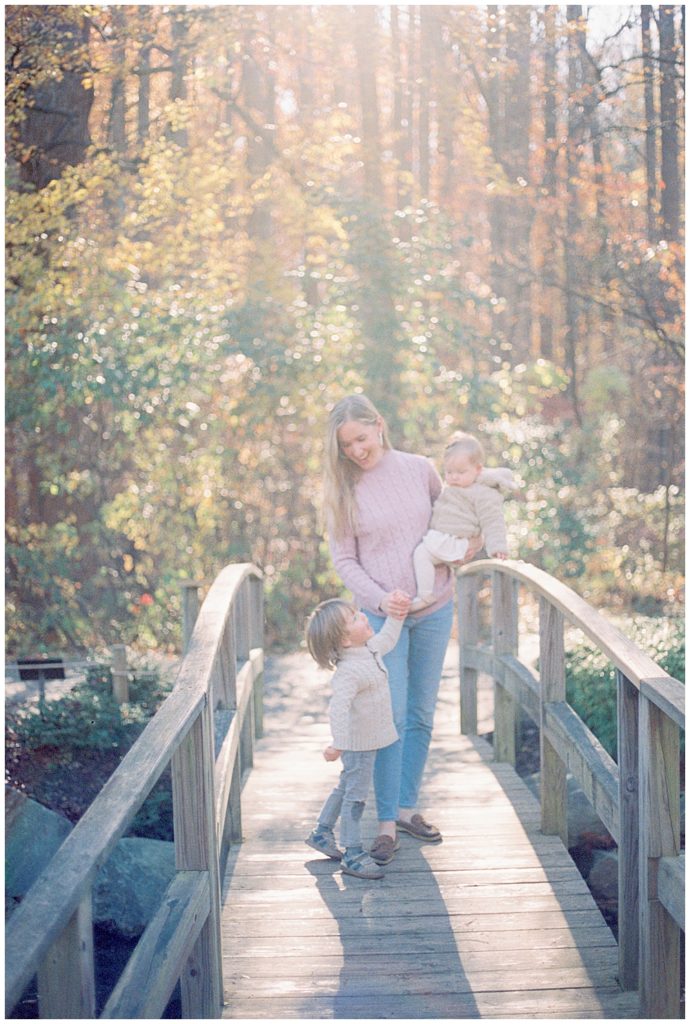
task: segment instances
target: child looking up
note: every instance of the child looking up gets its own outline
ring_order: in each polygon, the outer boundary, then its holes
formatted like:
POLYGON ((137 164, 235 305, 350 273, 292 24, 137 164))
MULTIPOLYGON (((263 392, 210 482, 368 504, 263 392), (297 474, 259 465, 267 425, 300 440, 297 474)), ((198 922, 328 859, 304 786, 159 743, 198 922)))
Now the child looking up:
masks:
MULTIPOLYGON (((375 634, 366 616, 351 603, 338 599, 321 602, 312 613, 307 623, 306 638, 308 649, 321 668, 335 668, 329 712, 333 742, 323 751, 326 761, 334 761, 341 757, 343 766, 338 783, 322 807, 317 824, 306 840, 307 845, 341 862, 342 872, 363 879, 382 878, 384 872, 362 847, 361 819, 371 783, 376 751, 398 741, 398 734, 394 724, 387 672, 382 659, 398 642, 404 618, 388 617, 380 631, 375 634), (336 844, 333 828, 340 817, 340 838, 344 853, 336 844)), ((401 592, 396 596, 407 603, 410 599, 401 592)))
POLYGON ((512 472, 508 468, 484 469, 484 450, 477 438, 468 434, 458 434, 444 451, 444 486, 434 505, 429 529, 413 553, 413 561, 417 583, 417 595, 410 604, 410 612, 418 611, 431 603, 436 566, 464 560, 467 552, 469 538, 479 533, 483 534, 488 556, 503 559, 507 558, 507 540, 503 509, 504 493, 517 488, 512 472))

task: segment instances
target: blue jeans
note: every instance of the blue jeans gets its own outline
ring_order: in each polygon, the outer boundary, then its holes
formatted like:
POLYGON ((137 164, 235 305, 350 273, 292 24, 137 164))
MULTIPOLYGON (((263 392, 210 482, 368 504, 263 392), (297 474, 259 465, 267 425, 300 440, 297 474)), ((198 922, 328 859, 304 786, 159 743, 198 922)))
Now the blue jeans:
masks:
POLYGON ((319 827, 333 829, 340 816, 340 842, 345 848, 361 846, 361 820, 370 787, 375 758, 377 751, 370 751, 343 751, 341 757, 343 767, 341 771, 338 783, 323 805, 318 820, 319 827))
MULTIPOLYGON (((415 808, 431 737, 437 697, 445 655, 453 620, 453 603, 452 599, 434 613, 418 619, 407 617, 396 647, 384 658, 389 677, 394 719, 400 739, 377 753, 374 772, 374 782, 378 819, 382 821, 397 820, 399 808, 415 808)), ((385 620, 383 616, 366 612, 373 629, 379 631, 385 620)))

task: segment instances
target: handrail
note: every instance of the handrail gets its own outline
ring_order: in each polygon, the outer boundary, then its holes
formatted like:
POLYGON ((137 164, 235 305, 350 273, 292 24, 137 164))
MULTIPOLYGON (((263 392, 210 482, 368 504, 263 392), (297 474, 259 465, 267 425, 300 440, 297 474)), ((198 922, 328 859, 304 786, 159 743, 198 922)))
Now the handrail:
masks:
POLYGON ((95 1017, 91 892, 95 877, 167 765, 172 769, 176 873, 159 910, 143 934, 122 977, 103 1012, 103 1017, 160 1017, 179 978, 181 985, 184 1017, 220 1017, 222 998, 220 934, 220 880, 229 842, 241 840, 240 795, 243 770, 251 764, 253 740, 261 731, 263 648, 262 576, 256 567, 247 563, 226 566, 214 581, 201 608, 172 691, 9 920, 6 938, 6 1014, 10 1013, 33 975, 37 973, 41 1017, 95 1017), (155 936, 165 918, 166 943, 174 945, 177 955, 162 962, 155 936), (225 732, 215 753, 218 723, 225 732), (159 970, 141 970, 158 957, 159 970))
POLYGON ((684 857, 680 849, 680 730, 684 728, 684 686, 672 677, 570 588, 533 565, 517 561, 485 559, 463 567, 458 573, 460 649, 461 724, 463 733, 477 733, 477 671, 485 671, 494 679, 494 757, 514 764, 521 708, 540 725, 541 793, 542 832, 560 835, 567 846, 567 771, 572 774, 619 846, 619 980, 623 989, 640 989, 641 1016, 651 1019, 680 1016, 680 932, 684 927, 684 857), (564 629, 565 620, 582 630, 616 667, 618 709, 618 761, 617 765, 566 701, 564 629), (539 680, 518 659, 518 588, 522 584, 539 597, 539 680), (492 641, 490 649, 476 644, 478 577, 488 574, 492 581, 492 641))

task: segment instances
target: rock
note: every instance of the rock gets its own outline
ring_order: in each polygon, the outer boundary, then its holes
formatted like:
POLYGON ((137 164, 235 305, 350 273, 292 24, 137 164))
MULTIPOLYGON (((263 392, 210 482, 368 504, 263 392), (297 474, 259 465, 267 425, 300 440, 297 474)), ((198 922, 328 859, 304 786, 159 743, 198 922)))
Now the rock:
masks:
MULTIPOLYGON (((610 836, 591 804, 573 777, 569 775, 567 779, 568 814, 568 848, 578 847, 581 836, 587 836, 590 841, 592 837, 599 837, 603 840, 608 840, 610 836)), ((523 780, 535 797, 539 800, 540 772, 524 776, 523 780)))
POLYGON ((617 899, 618 891, 618 857, 617 852, 613 851, 594 850, 592 854, 593 859, 592 866, 587 877, 587 883, 595 898, 611 901, 617 899))
POLYGON ((605 839, 609 838, 608 832, 585 795, 570 775, 567 780, 568 794, 568 847, 576 846, 583 835, 605 839))
POLYGON ((6 909, 12 910, 21 897, 25 895, 74 826, 65 818, 13 789, 7 787, 5 801, 5 877, 6 909))
POLYGON ((93 913, 95 922, 124 936, 135 937, 141 934, 160 904, 164 893, 175 873, 174 844, 166 841, 131 837, 122 839, 116 845, 111 856, 98 874, 94 888, 93 913))

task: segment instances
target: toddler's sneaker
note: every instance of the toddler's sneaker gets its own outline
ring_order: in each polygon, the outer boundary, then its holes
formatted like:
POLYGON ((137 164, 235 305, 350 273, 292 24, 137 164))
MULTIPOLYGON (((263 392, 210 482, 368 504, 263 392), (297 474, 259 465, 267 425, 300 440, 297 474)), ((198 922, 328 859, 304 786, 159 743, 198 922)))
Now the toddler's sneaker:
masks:
POLYGON ((314 829, 305 840, 306 844, 312 848, 332 859, 341 860, 343 856, 342 852, 338 847, 335 839, 334 834, 331 830, 322 830, 314 829))
POLYGON ((345 874, 364 879, 379 879, 384 877, 384 872, 376 862, 364 850, 352 855, 344 854, 341 863, 341 870, 345 874))

